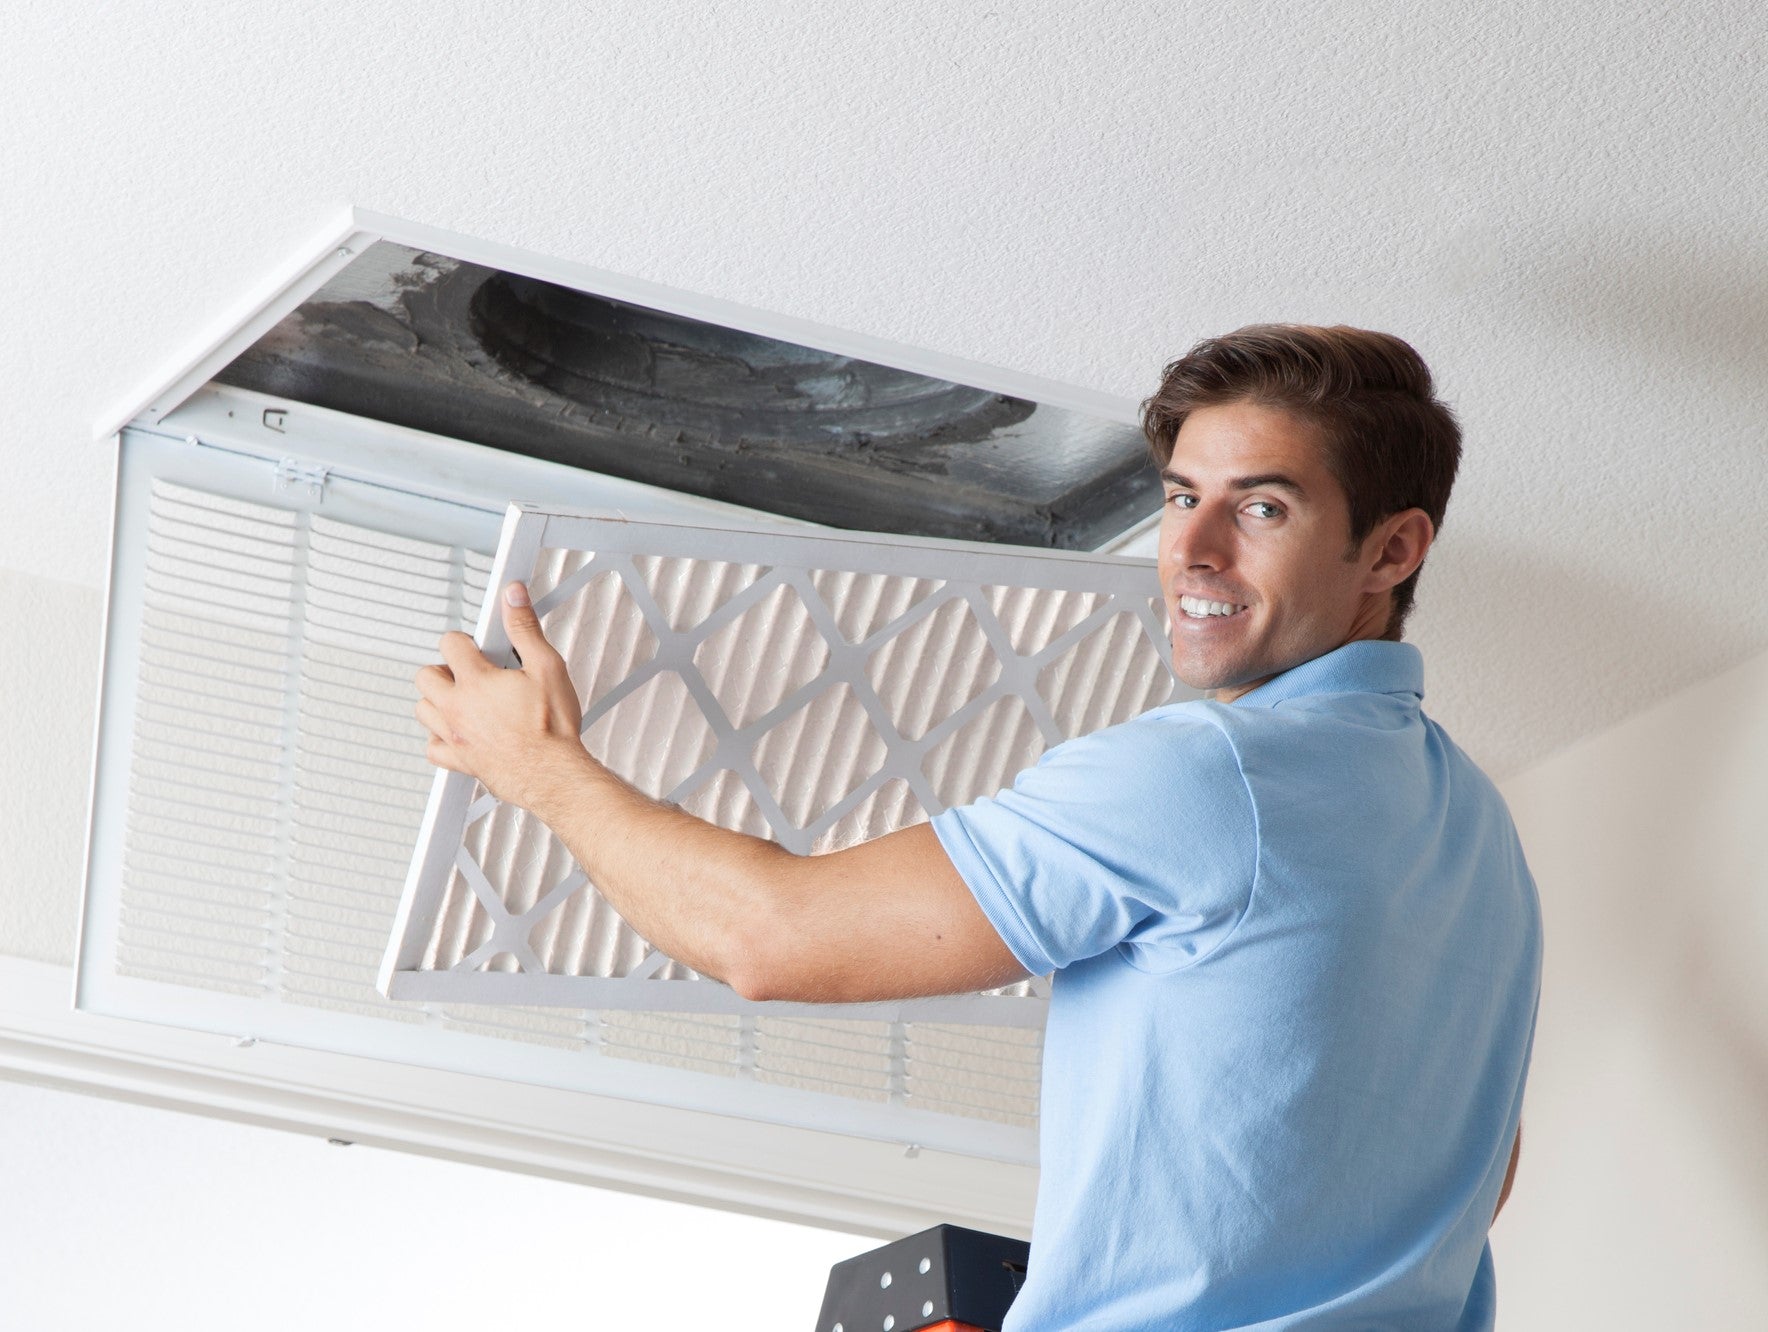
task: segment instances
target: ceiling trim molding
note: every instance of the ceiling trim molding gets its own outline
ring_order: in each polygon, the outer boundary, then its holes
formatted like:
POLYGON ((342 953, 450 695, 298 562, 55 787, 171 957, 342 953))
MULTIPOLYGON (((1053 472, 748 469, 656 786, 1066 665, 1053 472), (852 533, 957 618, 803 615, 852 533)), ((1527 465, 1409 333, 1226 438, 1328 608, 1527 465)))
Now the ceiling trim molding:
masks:
POLYGON ((1028 1236, 1036 1181, 1034 1168, 574 1092, 75 1012, 73 968, 0 955, 0 1077, 94 1095, 782 1220, 891 1239, 944 1221, 1021 1237, 1028 1236))

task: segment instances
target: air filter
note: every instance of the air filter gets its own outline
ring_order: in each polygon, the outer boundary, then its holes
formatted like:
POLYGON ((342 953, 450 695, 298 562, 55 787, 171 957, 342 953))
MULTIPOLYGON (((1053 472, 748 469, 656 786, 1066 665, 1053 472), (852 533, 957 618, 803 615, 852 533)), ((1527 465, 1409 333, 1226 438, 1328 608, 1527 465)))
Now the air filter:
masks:
MULTIPOLYGON (((634 522, 514 503, 507 515, 492 583, 526 582, 547 637, 564 656, 583 707, 588 749, 636 787, 723 826, 769 838, 802 855, 866 840, 1001 788, 1053 743, 1130 718, 1172 695, 1163 614, 1149 561, 910 540, 634 522)), ((530 812, 501 803, 469 775, 438 770, 380 983, 388 997, 686 1014, 1042 1027, 1046 989, 1036 980, 980 995, 841 1006, 749 1001, 654 950, 605 905, 561 841, 530 812)), ((477 640, 493 661, 514 665, 494 598, 485 600, 477 640)))

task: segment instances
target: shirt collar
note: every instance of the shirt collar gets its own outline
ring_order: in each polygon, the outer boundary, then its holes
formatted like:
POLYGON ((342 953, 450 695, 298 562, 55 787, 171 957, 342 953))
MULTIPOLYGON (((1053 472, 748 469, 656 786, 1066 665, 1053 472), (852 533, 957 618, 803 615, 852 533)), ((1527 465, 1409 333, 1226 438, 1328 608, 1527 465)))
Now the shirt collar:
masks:
POLYGON ((1276 676, 1234 701, 1234 706, 1274 708, 1283 701, 1308 695, 1367 692, 1413 696, 1421 700, 1423 692, 1422 654, 1413 644, 1383 640, 1357 640, 1296 666, 1276 676))

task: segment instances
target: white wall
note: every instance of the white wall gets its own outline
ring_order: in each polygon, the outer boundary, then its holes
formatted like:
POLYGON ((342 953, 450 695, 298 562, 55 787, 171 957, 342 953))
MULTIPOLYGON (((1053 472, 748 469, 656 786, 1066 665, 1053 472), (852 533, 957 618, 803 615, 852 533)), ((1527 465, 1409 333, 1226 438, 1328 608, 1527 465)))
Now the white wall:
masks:
POLYGON ((1762 983, 1768 938, 1768 656, 1761 656, 1543 762, 1503 785, 1541 892, 1546 936, 1543 1000, 1524 1118, 1524 1150, 1512 1200, 1493 1232, 1505 1332, 1760 1328, 1768 1305, 1768 987, 1762 983))
POLYGON ((71 966, 74 958, 81 901, 83 860, 105 601, 100 590, 0 568, 0 717, 6 718, 7 736, 0 743, 0 809, 14 812, 0 821, 0 953, 71 966))
POLYGON ((484 1328, 567 1329, 651 1328, 762 1332, 813 1327, 831 1264, 875 1247, 879 1241, 362 1146, 337 1147, 316 1138, 0 1081, 0 1118, 9 1139, 0 1154, 0 1322, 20 1332, 170 1332, 484 1328))

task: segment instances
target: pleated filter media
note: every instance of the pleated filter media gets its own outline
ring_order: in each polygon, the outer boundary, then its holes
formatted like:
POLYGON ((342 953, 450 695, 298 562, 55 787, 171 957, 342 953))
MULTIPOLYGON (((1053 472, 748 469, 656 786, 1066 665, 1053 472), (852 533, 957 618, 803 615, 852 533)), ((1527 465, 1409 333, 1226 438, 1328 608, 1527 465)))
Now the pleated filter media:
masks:
MULTIPOLYGON (((852 536, 636 523, 518 504, 507 519, 492 586, 523 580, 583 702, 586 747, 639 789, 719 824, 811 854, 879 835, 1003 787, 1054 742, 1129 718, 1171 696, 1164 623, 1148 562, 852 536)), ((381 983, 392 996, 581 1006, 599 1012, 601 1049, 769 1082, 1023 1124, 1034 1119, 1046 986, 1036 979, 990 993, 848 1007, 749 1002, 649 947, 602 901, 561 842, 528 811, 505 805, 467 776, 440 771, 381 983)), ((494 603, 481 618, 478 640, 494 661, 510 659, 494 603)))

